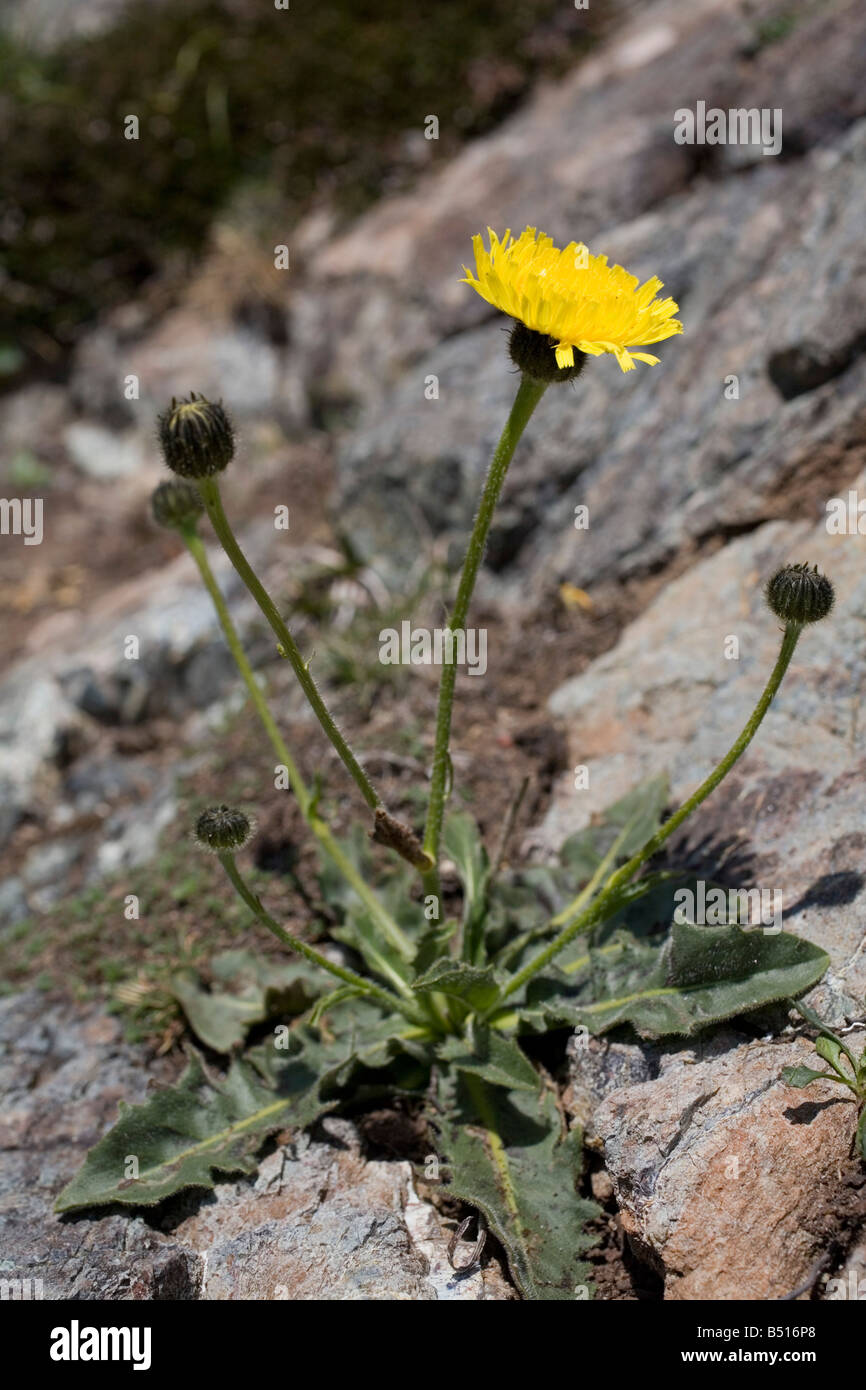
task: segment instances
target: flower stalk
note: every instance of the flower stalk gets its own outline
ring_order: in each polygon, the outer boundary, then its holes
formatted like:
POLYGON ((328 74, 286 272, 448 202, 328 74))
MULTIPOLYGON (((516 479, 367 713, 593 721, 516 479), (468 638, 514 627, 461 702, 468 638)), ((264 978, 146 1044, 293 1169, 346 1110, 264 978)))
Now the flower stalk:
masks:
POLYGON ((196 564, 205 587, 211 598, 227 644, 244 682, 250 698, 280 763, 287 768, 287 776, 305 821, 323 849, 356 893, 385 938, 404 959, 412 959, 413 946, 340 846, 330 829, 314 809, 315 802, 282 736, 248 660, 209 562, 203 542, 192 526, 184 526, 180 533, 196 564))
MULTIPOLYGON (((448 626, 453 633, 464 629, 479 569, 482 561, 493 517, 509 465, 519 441, 534 410, 546 389, 547 383, 522 374, 516 397, 489 467, 479 508, 470 537, 454 607, 448 626)), ((438 859, 450 768, 449 745, 457 669, 452 661, 443 665, 439 689, 430 793, 423 845, 436 866, 438 859)), ((438 870, 434 867, 424 879, 424 892, 440 898, 438 870)))
POLYGON ((281 943, 341 981, 356 989, 362 994, 375 999, 390 1009, 395 1009, 416 1025, 423 1025, 426 1021, 413 1003, 414 997, 409 987, 400 981, 400 992, 404 997, 347 968, 338 965, 320 952, 285 930, 264 908, 258 897, 249 887, 240 873, 233 853, 229 851, 218 851, 218 858, 235 890, 254 915, 281 943))
POLYGON ((288 659, 306 697, 322 728, 356 784, 370 809, 374 811, 383 805, 382 800, 335 722, 322 697, 294 639, 275 605, 247 559, 236 538, 224 510, 216 477, 198 477, 196 481, 207 513, 215 532, 229 559, 277 638, 279 654, 288 659))
MULTIPOLYGON (((557 936, 508 981, 502 992, 500 1003, 515 994, 535 975, 553 961, 576 936, 590 930, 606 918, 614 904, 617 895, 629 882, 648 859, 655 854, 677 829, 723 780, 751 743, 777 692, 789 665, 802 630, 802 622, 788 622, 785 627, 778 658, 755 708, 737 739, 716 767, 687 800, 633 856, 612 875, 597 898, 567 921, 557 936)), ((585 890, 571 907, 582 905, 587 900, 585 890)))

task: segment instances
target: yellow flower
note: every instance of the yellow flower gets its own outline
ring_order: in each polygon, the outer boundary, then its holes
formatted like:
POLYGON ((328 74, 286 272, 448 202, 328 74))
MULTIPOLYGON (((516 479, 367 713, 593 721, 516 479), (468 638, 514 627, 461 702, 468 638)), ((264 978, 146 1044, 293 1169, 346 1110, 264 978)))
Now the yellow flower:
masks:
POLYGON ((637 278, 618 265, 608 266, 606 255, 592 256, 584 244, 572 242, 561 251, 554 246, 551 238, 528 226, 515 242, 508 230, 501 241, 489 227, 490 250, 486 249, 480 235, 473 238, 477 274, 473 275, 466 266, 464 283, 470 284, 485 300, 531 329, 554 340, 557 367, 573 367, 575 348, 588 355, 614 354, 623 372, 633 369, 636 359, 654 365, 660 360, 646 353, 630 351, 630 345, 655 343, 682 332, 682 324, 673 317, 679 308, 672 298, 655 299, 663 283, 655 276, 640 287, 637 278))

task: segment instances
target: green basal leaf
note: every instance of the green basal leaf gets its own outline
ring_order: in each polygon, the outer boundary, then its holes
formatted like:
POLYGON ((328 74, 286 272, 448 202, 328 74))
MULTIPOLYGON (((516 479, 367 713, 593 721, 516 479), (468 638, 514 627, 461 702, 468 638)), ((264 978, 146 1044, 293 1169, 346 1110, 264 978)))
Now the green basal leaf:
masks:
MULTIPOLYGON (((668 926, 673 916, 675 890, 691 881, 678 874, 659 873, 650 875, 624 886, 612 900, 608 916, 596 930, 594 937, 596 944, 625 928, 633 936, 643 936, 668 926)), ((516 929, 509 932, 497 932, 504 944, 495 949, 492 934, 488 931, 493 964, 510 974, 522 967, 538 950, 540 944, 555 935, 559 928, 552 925, 551 917, 573 898, 573 884, 569 883, 567 893, 560 894, 554 909, 547 909, 535 900, 533 914, 522 908, 518 913, 510 909, 509 916, 516 929)), ((569 969, 571 960, 583 958, 587 950, 587 937, 578 936, 557 960, 557 967, 569 969)), ((505 908, 497 902, 494 908, 504 918, 505 908)))
POLYGON ((413 969, 417 977, 421 976, 438 960, 446 954, 448 945, 457 931, 458 923, 452 919, 440 925, 434 923, 427 927, 421 936, 413 963, 413 969))
POLYGON ((224 986, 239 988, 250 982, 259 985, 273 1005, 273 1011, 296 1015, 305 1011, 323 989, 321 972, 309 962, 300 958, 279 962, 250 950, 236 948, 224 951, 213 957, 209 963, 209 969, 215 981, 224 986))
POLYGON ((456 813, 449 816, 445 824, 443 835, 443 845, 446 853, 455 862, 464 890, 465 911, 469 911, 478 904, 483 894, 489 862, 477 825, 473 817, 467 813, 456 813))
MULTIPOLYGON (((358 902, 357 897, 353 889, 330 858, 319 850, 319 884, 323 899, 331 905, 345 908, 358 902)), ((369 837, 361 824, 354 824, 348 835, 337 840, 339 847, 366 881, 371 881, 372 865, 369 837)))
POLYGON ((645 1038, 692 1034, 701 1028, 807 990, 822 977, 830 961, 826 953, 804 939, 786 933, 770 934, 757 930, 745 931, 736 926, 699 927, 674 923, 669 940, 650 958, 652 948, 641 942, 624 942, 622 951, 606 961, 601 952, 589 952, 589 964, 576 981, 563 985, 563 972, 547 971, 527 987, 527 1017, 542 1012, 547 1019, 584 1025, 595 1034, 628 1022, 645 1038))
POLYGON ((233 1059, 225 1076, 210 1075, 195 1052, 177 1085, 155 1093, 139 1106, 121 1104, 118 1122, 88 1155, 82 1168, 57 1199, 56 1210, 65 1211, 117 1202, 135 1206, 150 1206, 187 1187, 212 1188, 217 1174, 256 1172, 255 1154, 268 1135, 286 1126, 305 1128, 343 1101, 350 1082, 387 1069, 388 1089, 424 1088, 428 1080, 433 1048, 414 1038, 404 1019, 385 1016, 380 1008, 361 997, 333 1003, 326 1032, 303 1023, 275 1028, 273 1037, 233 1059), (137 1161, 138 1177, 129 1174, 128 1159, 137 1161))
POLYGON ((423 914, 422 906, 414 899, 412 890, 417 880, 417 872, 401 860, 397 865, 388 865, 388 875, 376 880, 376 892, 387 910, 410 939, 419 941, 427 927, 428 923, 423 914))
MULTIPOLYGON (((412 900, 411 889, 416 877, 415 871, 403 862, 389 863, 382 871, 375 871, 370 849, 370 837, 360 825, 355 825, 348 836, 337 840, 338 845, 367 884, 375 884, 375 890, 384 907, 409 936, 418 936, 426 925, 418 902, 412 900)), ((361 905, 354 889, 345 879, 330 859, 322 853, 320 857, 319 883, 323 898, 344 915, 357 910, 361 905)))
POLYGON ((318 1025, 326 1014, 337 1006, 351 1000, 363 997, 363 992, 358 988, 352 985, 343 985, 317 1000, 309 1015, 308 1021, 311 1026, 318 1025))
POLYGON ((190 1027, 200 1041, 217 1052, 229 1053, 242 1043, 249 1027, 263 1020, 266 1016, 263 991, 255 987, 238 995, 213 992, 205 988, 194 970, 189 969, 173 973, 168 988, 182 1008, 190 1027))
POLYGON ((797 1088, 802 1088, 817 1080, 823 1079, 838 1082, 838 1077, 830 1073, 821 1072, 802 1065, 783 1067, 781 1073, 782 1079, 788 1084, 797 1088))
POLYGON ((489 860, 474 818, 465 812, 449 816, 445 826, 443 840, 445 851, 455 862, 463 887, 464 903, 462 957, 473 964, 479 964, 483 954, 483 938, 489 876, 489 860))
POLYGON ((419 992, 441 993, 457 998, 469 1006, 473 1011, 482 1012, 491 1007, 498 998, 504 980, 490 967, 480 968, 458 960, 447 958, 438 961, 421 977, 413 982, 412 988, 419 992))
POLYGON ((560 869, 543 866, 529 866, 500 876, 491 886, 484 926, 484 940, 487 959, 494 960, 509 969, 529 942, 542 940, 552 934, 551 920, 574 895, 573 880, 560 869))
POLYGON ((411 1027, 400 1015, 386 1015, 360 998, 342 1005, 338 1011, 326 1020, 333 1037, 342 1039, 357 1065, 376 1070, 389 1067, 402 1053, 429 1066, 433 1056, 429 1039, 418 1036, 418 1030, 411 1027))
POLYGON ((604 811, 599 821, 567 839, 560 850, 560 862, 572 873, 577 886, 589 880, 615 842, 620 840, 613 866, 626 860, 646 843, 660 826, 669 790, 667 777, 663 774, 647 780, 604 811))
POLYGON ((832 1041, 840 1051, 848 1058, 855 1073, 858 1071, 858 1062, 851 1050, 841 1037, 831 1030, 815 1011, 801 1001, 792 999, 788 1003, 819 1032, 819 1036, 832 1041))
POLYGON ((657 969, 664 937, 646 942, 621 931, 614 939, 598 947, 591 947, 585 938, 573 943, 573 953, 563 953, 564 967, 557 961, 529 982, 524 1003, 519 1006, 520 1020, 537 1032, 564 1025, 572 1026, 584 1023, 582 1010, 602 999, 628 996, 640 990, 657 969))
POLYGON ((846 1070, 842 1063, 842 1058, 846 1055, 839 1041, 825 1034, 818 1037, 815 1042, 815 1050, 822 1059, 830 1064, 842 1079, 848 1083, 852 1080, 851 1075, 846 1070))
POLYGON ((479 1024, 473 1030, 469 1041, 455 1037, 446 1039, 437 1049, 437 1055, 440 1060, 449 1062, 456 1070, 470 1073, 493 1085, 537 1093, 540 1084, 538 1075, 516 1041, 479 1024))
POLYGON ((277 1015, 302 1013, 310 1006, 322 989, 321 977, 305 960, 279 964, 242 950, 232 950, 221 953, 209 964, 214 984, 207 990, 196 972, 190 969, 174 972, 169 983, 169 989, 181 1006, 192 1030, 200 1041, 215 1051, 229 1053, 242 1043, 250 1027, 277 1015))
POLYGON ((59 1196, 54 1207, 59 1212, 114 1203, 148 1207, 187 1187, 213 1189, 216 1174, 253 1173, 256 1167, 254 1154, 266 1137, 289 1122, 303 1128, 336 1104, 323 1097, 323 1085, 346 1063, 345 1055, 323 1071, 320 1058, 296 1047, 294 1053, 271 1059, 268 1081, 250 1060, 233 1059, 224 1078, 210 1076, 196 1053, 176 1086, 157 1092, 140 1105, 129 1106, 121 1101, 118 1122, 88 1155, 81 1169, 59 1196), (135 1177, 130 1172, 133 1160, 138 1169, 135 1177))
POLYGON ((550 1091, 507 1090, 489 1086, 477 1076, 463 1073, 444 1082, 440 1099, 443 1107, 434 1122, 439 1130, 442 1153, 450 1171, 449 1193, 479 1210, 506 1252, 512 1277, 525 1298, 536 1300, 571 1300, 589 1297, 589 1268, 580 1256, 594 1243, 584 1226, 599 1213, 596 1205, 579 1197, 576 1186, 581 1170, 581 1147, 579 1131, 564 1134, 560 1115, 550 1091))
POLYGON ((384 937, 364 906, 358 904, 347 908, 345 922, 340 926, 331 929, 331 937, 355 949, 363 958, 372 973, 393 987, 401 982, 406 983, 411 977, 411 965, 384 937))
MULTIPOLYGON (((594 933, 597 945, 623 929, 634 937, 643 938, 669 928, 676 919, 680 905, 679 894, 684 890, 690 891, 694 901, 698 891, 698 880, 694 875, 673 871, 659 871, 646 874, 642 877, 621 887, 612 898, 607 915, 594 933)), ((710 880, 703 880, 706 892, 721 886, 710 880)), ((735 919, 730 918, 726 924, 734 924, 735 919)))

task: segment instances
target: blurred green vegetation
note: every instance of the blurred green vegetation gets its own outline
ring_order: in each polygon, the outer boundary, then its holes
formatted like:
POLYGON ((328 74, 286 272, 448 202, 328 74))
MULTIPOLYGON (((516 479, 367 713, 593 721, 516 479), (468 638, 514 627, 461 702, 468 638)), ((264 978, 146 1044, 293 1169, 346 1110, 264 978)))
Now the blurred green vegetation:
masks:
POLYGON ((38 56, 0 37, 0 134, 4 150, 0 221, 3 311, 0 359, 8 376, 29 361, 57 362, 89 318, 130 297, 146 278, 200 249, 214 217, 240 180, 264 182, 282 201, 289 227, 319 198, 350 215, 383 192, 404 186, 427 154, 438 159, 501 118, 539 73, 559 70, 591 43, 595 19, 556 0, 492 5, 486 0, 410 5, 401 0, 293 0, 289 11, 249 0, 156 0, 131 6, 119 25, 103 35, 68 42, 55 52, 38 56), (431 151, 423 148, 424 119, 431 113, 440 119, 440 137, 431 151), (124 118, 133 114, 141 121, 138 141, 124 139, 124 118))

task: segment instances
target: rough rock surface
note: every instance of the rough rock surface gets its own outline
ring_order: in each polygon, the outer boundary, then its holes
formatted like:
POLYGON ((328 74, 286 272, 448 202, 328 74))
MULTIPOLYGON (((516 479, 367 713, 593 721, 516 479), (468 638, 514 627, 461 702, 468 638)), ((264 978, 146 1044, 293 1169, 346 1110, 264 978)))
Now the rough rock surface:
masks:
MULTIPOLYGON (((858 1161, 849 1157, 857 1110, 839 1087, 821 1081, 804 1093, 779 1079, 782 1066, 815 1063, 814 1051, 805 1037, 791 1041, 751 1041, 729 1049, 712 1044, 704 1061, 700 1047, 663 1054, 656 1079, 612 1090, 597 1109, 591 1124, 603 1143, 607 1169, 613 1180, 624 1227, 636 1249, 665 1275, 665 1298, 675 1300, 782 1299, 805 1284, 854 1211, 866 1223, 866 1178, 858 1161)), ((856 1055, 863 1046, 866 1031, 849 1035, 856 1055)), ((575 1055, 578 1080, 581 1067, 580 1053, 575 1055)))
MULTIPOLYGON (((161 833, 175 814, 174 785, 181 766, 141 760, 136 765, 99 750, 99 730, 128 728, 150 720, 168 720, 194 740, 197 722, 212 720, 226 700, 238 694, 239 678, 216 621, 213 608, 190 559, 184 555, 156 576, 150 573, 122 585, 91 606, 83 622, 79 613, 56 614, 34 628, 28 655, 5 674, 0 686, 0 849, 25 816, 40 820, 57 838, 39 846, 0 898, 0 927, 51 907, 66 889, 68 871, 79 857, 87 860, 87 882, 152 859, 161 833), (138 657, 126 658, 128 637, 138 638, 138 657), (88 828, 86 844, 74 835, 77 824, 88 828)), ((234 622, 245 636, 260 625, 257 612, 221 551, 211 553, 212 567, 231 604, 234 622)), ((274 528, 251 527, 244 542, 260 566, 267 561, 267 542, 274 528)), ((252 639, 251 657, 275 660, 271 642, 252 639)))
POLYGON ((417 1199, 408 1162, 365 1161, 353 1125, 332 1118, 323 1125, 329 1140, 312 1142, 304 1135, 280 1145, 264 1161, 255 1180, 220 1182, 212 1193, 178 1198, 173 1209, 141 1216, 118 1210, 60 1218, 51 1212, 54 1198, 114 1119, 119 1099, 140 1103, 151 1081, 170 1081, 170 1064, 149 1062, 142 1051, 122 1043, 118 1023, 98 1011, 69 1007, 45 1011, 43 997, 35 991, 0 1000, 0 1230, 0 1280, 9 1281, 15 1296, 98 1299, 478 1300, 511 1298, 513 1292, 493 1259, 469 1275, 456 1275, 446 1266, 445 1251, 451 1233, 432 1207, 417 1199))

